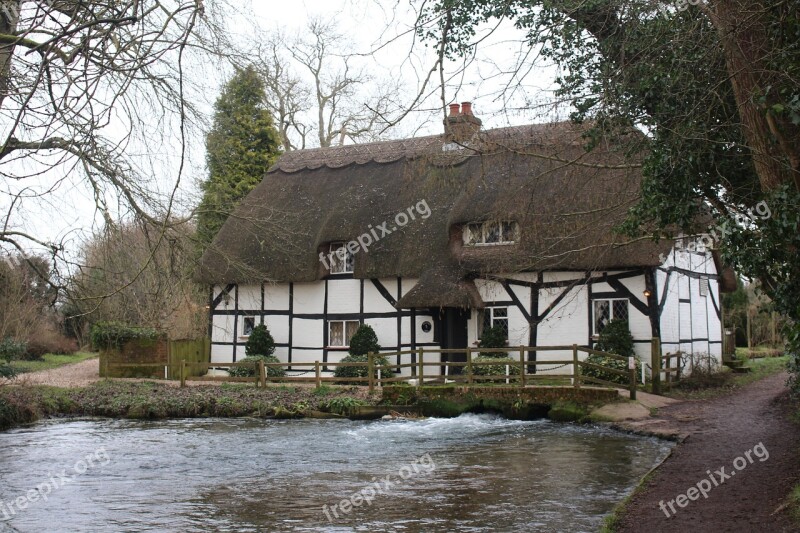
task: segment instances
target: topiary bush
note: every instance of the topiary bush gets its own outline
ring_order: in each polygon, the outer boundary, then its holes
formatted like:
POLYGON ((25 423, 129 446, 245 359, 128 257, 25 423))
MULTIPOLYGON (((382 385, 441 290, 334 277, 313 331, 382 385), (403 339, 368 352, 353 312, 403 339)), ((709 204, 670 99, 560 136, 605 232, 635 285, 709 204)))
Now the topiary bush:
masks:
MULTIPOLYGON (((625 357, 635 356, 633 339, 629 329, 628 322, 623 320, 612 320, 604 328, 595 347, 597 350, 615 354, 625 357)), ((624 385, 630 385, 628 364, 627 360, 621 360, 592 354, 585 360, 589 363, 627 372, 625 376, 592 367, 581 367, 582 375, 624 385)), ((640 361, 636 360, 637 376, 640 369, 640 361)))
MULTIPOLYGON (((337 366, 334 372, 334 376, 338 378, 355 378, 357 377, 364 378, 368 377, 368 369, 366 365, 362 367, 350 366, 337 366)), ((346 363, 368 363, 368 354, 352 354, 343 358, 341 362, 346 363)), ((376 353, 373 360, 375 369, 373 377, 377 378, 378 372, 378 367, 383 366, 388 366, 389 362, 385 357, 376 353)), ((385 378, 388 371, 384 371, 381 376, 385 378)))
POLYGON ((248 357, 256 356, 260 355, 265 356, 273 356, 275 349, 274 339, 266 326, 262 324, 255 327, 248 338, 245 348, 245 352, 248 357))
POLYGON ((374 353, 378 353, 381 348, 378 343, 378 339, 372 327, 366 324, 362 324, 357 330, 349 342, 349 354, 358 356, 362 355, 366 355, 371 352, 374 353))
POLYGON ((508 357, 507 352, 500 351, 496 352, 488 351, 483 351, 484 348, 505 348, 507 345, 507 333, 501 328, 497 326, 483 330, 480 340, 481 356, 486 357, 504 358, 508 357))
POLYGON ((506 365, 509 365, 509 375, 515 376, 520 374, 519 361, 515 361, 509 358, 499 358, 495 356, 486 356, 482 355, 473 359, 473 363, 492 362, 492 365, 488 365, 472 366, 473 374, 477 376, 489 376, 506 375, 506 365))
MULTIPOLYGON (((258 373, 257 363, 263 360, 265 364, 268 363, 280 363, 279 359, 273 355, 252 355, 244 358, 239 361, 243 363, 250 363, 252 364, 246 365, 229 368, 229 375, 235 377, 255 377, 258 373), (256 363, 255 366, 251 363, 256 363)), ((286 372, 284 367, 271 367, 267 366, 265 369, 268 377, 273 378, 286 377, 286 372)))

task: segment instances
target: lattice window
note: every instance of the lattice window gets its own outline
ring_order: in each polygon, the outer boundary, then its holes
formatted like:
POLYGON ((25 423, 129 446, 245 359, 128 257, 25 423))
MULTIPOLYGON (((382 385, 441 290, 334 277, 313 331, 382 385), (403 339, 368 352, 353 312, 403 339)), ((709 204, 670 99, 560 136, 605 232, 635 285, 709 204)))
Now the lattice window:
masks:
POLYGON ((360 325, 360 321, 328 321, 329 330, 328 345, 332 347, 341 347, 345 348, 349 347, 350 340, 356 332, 360 325))
POLYGON ((508 308, 504 307, 489 307, 484 310, 483 319, 483 330, 494 327, 499 327, 506 335, 508 337, 509 326, 508 325, 508 308))
POLYGON ((594 318, 593 322, 594 326, 594 335, 600 334, 607 324, 612 320, 623 320, 628 321, 629 317, 629 303, 628 299, 603 299, 594 301, 594 318))

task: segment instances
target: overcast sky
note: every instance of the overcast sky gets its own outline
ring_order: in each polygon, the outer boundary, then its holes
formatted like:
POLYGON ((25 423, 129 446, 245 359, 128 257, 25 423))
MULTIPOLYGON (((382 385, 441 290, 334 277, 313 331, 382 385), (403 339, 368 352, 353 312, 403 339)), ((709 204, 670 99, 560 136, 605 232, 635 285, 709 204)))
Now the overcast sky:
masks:
MULTIPOLYGON (((398 107, 409 106, 419 90, 421 81, 434 62, 433 52, 414 40, 412 29, 415 15, 408 2, 368 0, 309 0, 273 1, 253 0, 251 15, 232 14, 226 22, 242 43, 250 43, 264 33, 280 31, 290 36, 302 31, 311 16, 334 23, 352 43, 352 51, 363 55, 359 60, 362 67, 377 79, 400 80, 402 87, 398 107)), ((522 84, 514 83, 515 91, 502 91, 511 78, 498 75, 503 70, 512 70, 521 54, 529 50, 519 42, 519 33, 506 23, 483 44, 479 54, 465 70, 461 64, 447 64, 447 85, 445 96, 447 101, 472 101, 475 113, 483 120, 484 128, 545 121, 566 116, 564 110, 557 111, 550 106, 555 69, 544 65, 533 70, 522 84)), ((12 223, 17 227, 55 241, 66 241, 71 248, 78 249, 82 241, 103 225, 93 208, 93 200, 76 186, 59 194, 57 199, 12 218, 12 223)), ((441 94, 436 75, 433 86, 428 89, 428 97, 395 128, 387 132, 386 137, 395 138, 418 134, 433 134, 442 132, 441 94)), ((198 131, 190 147, 188 166, 181 187, 183 209, 188 209, 197 195, 197 183, 206 176, 202 131, 198 131)), ((202 86, 203 105, 209 112, 221 85, 230 74, 230 67, 214 64, 196 66, 194 74, 202 86)), ((160 153, 143 154, 140 164, 160 166, 175 161, 179 148, 177 138, 163 142, 160 153)), ((174 182, 171 170, 164 168, 162 186, 168 190, 174 182)))

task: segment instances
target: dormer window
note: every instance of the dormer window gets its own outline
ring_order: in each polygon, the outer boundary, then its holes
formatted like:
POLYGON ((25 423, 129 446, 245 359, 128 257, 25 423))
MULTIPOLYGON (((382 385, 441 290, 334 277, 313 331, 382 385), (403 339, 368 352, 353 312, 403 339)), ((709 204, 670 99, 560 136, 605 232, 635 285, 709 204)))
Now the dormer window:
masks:
POLYGON ((519 239, 519 227, 517 222, 509 221, 487 221, 487 222, 467 224, 464 228, 464 245, 475 246, 502 245, 508 245, 516 243, 519 239))
POLYGON ((343 242, 334 242, 330 244, 329 255, 328 255, 330 262, 330 274, 348 274, 354 272, 354 260, 353 255, 347 247, 347 243, 343 242))

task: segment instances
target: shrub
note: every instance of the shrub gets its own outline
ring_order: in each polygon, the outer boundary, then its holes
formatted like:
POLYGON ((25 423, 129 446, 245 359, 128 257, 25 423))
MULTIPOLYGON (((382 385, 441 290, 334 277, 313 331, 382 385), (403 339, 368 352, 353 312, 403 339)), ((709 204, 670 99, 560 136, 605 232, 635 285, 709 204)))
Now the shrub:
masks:
MULTIPOLYGON (((628 326, 628 322, 623 320, 612 320, 604 328, 596 345, 597 350, 615 354, 625 357, 635 356, 633 339, 628 326)), ((627 386, 630 384, 628 361, 591 354, 585 362, 625 372, 625 376, 592 367, 581 367, 582 375, 627 386)), ((640 370, 640 363, 637 359, 636 363, 637 375, 640 370)))
POLYGON ((93 325, 91 332, 91 341, 95 349, 117 349, 122 347, 128 342, 132 340, 156 340, 160 335, 156 329, 128 326, 120 323, 112 322, 99 322, 93 325))
POLYGON ((47 328, 37 333, 36 337, 30 338, 27 343, 27 349, 24 358, 27 360, 40 360, 44 354, 52 354, 61 355, 74 353, 78 350, 77 341, 69 338, 52 328, 47 328))
MULTIPOLYGON (((366 365, 362 367, 350 366, 337 366, 333 376, 340 378, 357 378, 355 377, 366 378, 368 375, 368 369, 366 365)), ((343 358, 341 362, 346 363, 368 363, 369 354, 352 354, 343 358)), ((373 359, 375 368, 374 377, 377 378, 378 372, 378 367, 383 366, 389 366, 388 360, 383 356, 376 354, 373 359)))
POLYGON ((721 387, 727 385, 732 378, 732 374, 727 371, 722 371, 718 360, 713 356, 706 353, 699 353, 689 355, 689 365, 684 365, 683 372, 680 380, 677 385, 680 389, 689 391, 721 387), (692 373, 686 377, 685 373, 690 371, 692 373))
MULTIPOLYGON (((507 344, 507 334, 501 327, 496 326, 484 330, 480 339, 480 348, 505 348, 507 344)), ((507 357, 507 353, 503 352, 481 351, 481 356, 486 357, 504 358, 507 357)))
POLYGON ((9 362, 13 360, 19 360, 23 358, 27 350, 27 344, 23 341, 17 341, 7 336, 0 344, 0 360, 4 360, 5 362, 9 362))
POLYGON ((5 363, 0 362, 0 378, 12 378, 16 376, 16 372, 13 367, 5 363))
POLYGON ((476 363, 485 362, 492 362, 492 365, 487 365, 473 366, 473 374, 479 376, 489 376, 506 375, 506 365, 509 365, 509 375, 519 375, 520 373, 519 361, 515 361, 508 358, 499 358, 495 356, 488 356, 482 355, 472 360, 476 363))
POLYGON ((599 339, 596 345, 597 350, 616 354, 625 357, 629 357, 635 355, 633 338, 629 329, 628 322, 623 320, 611 320, 605 327, 600 334, 599 339))
POLYGON ((378 353, 381 348, 378 342, 377 336, 372 327, 366 324, 362 324, 350 340, 349 354, 359 356, 371 353, 378 353))
MULTIPOLYGON (((253 377, 257 375, 257 366, 251 364, 229 368, 229 375, 236 377, 253 377)), ((273 355, 253 355, 246 357, 239 361, 243 363, 257 363, 262 360, 266 363, 280 363, 279 359, 273 355)), ((266 375, 271 378, 276 378, 285 377, 287 371, 282 367, 268 367, 266 367, 266 375)))
MULTIPOLYGON (((251 333, 246 344, 245 349, 246 354, 248 357, 257 356, 273 356, 275 349, 275 345, 274 340, 266 326, 262 324, 255 327, 251 333)), ((273 362, 278 362, 277 360, 273 362)))

